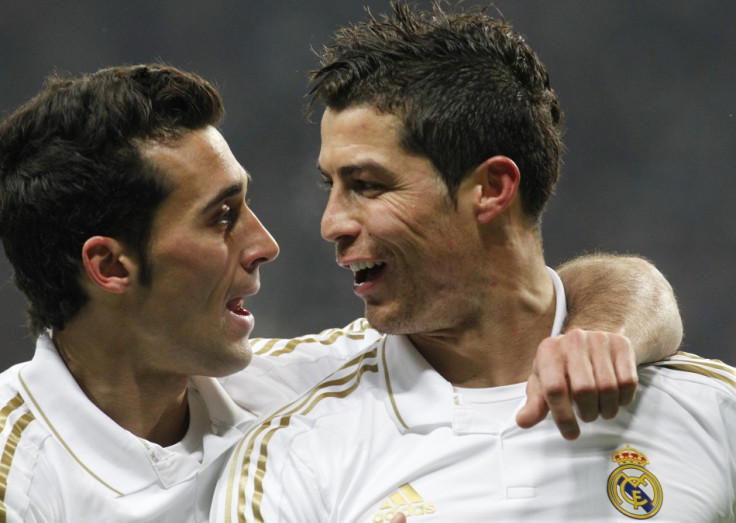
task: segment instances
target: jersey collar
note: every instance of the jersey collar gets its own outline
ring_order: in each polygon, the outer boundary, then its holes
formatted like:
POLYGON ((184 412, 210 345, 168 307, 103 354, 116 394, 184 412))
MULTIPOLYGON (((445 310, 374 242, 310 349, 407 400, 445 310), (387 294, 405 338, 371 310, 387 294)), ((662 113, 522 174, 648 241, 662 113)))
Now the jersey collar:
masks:
MULTIPOLYGON (((395 423, 401 432, 428 432, 440 426, 452 426, 455 407, 455 396, 453 386, 431 367, 416 349, 406 336, 388 335, 380 342, 379 351, 384 383, 387 394, 385 400, 386 407, 395 423)), ((567 312, 564 288, 558 275, 552 269, 547 268, 555 290, 556 309, 551 336, 556 336, 560 334, 567 312)))
POLYGON ((197 388, 213 426, 209 433, 216 437, 206 437, 202 464, 188 456, 171 452, 154 444, 148 443, 118 425, 88 399, 68 370, 49 337, 43 334, 37 341, 35 356, 19 371, 23 395, 37 420, 48 428, 55 438, 76 461, 97 481, 118 495, 129 494, 156 482, 168 487, 192 477, 198 470, 227 451, 242 434, 249 417, 230 400, 214 378, 196 378, 190 386, 197 388))

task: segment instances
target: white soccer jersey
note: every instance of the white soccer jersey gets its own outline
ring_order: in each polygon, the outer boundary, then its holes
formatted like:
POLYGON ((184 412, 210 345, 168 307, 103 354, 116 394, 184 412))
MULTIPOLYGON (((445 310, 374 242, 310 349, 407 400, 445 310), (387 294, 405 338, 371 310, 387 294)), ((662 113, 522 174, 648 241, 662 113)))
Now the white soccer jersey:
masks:
POLYGON ((237 447, 218 487, 213 506, 213 522, 388 522, 398 510, 408 514, 410 523, 437 521, 460 522, 518 521, 571 522, 629 521, 633 518, 664 522, 733 522, 736 502, 736 372, 722 363, 682 354, 640 370, 640 384, 634 402, 613 420, 600 420, 583 426, 581 436, 573 442, 561 439, 551 417, 531 429, 520 429, 507 405, 514 400, 519 408, 524 402, 524 384, 472 392, 467 398, 431 368, 404 336, 384 336, 311 391, 254 426, 237 447))
POLYGON ((380 338, 380 333, 373 329, 363 317, 342 328, 327 329, 317 334, 307 335, 292 339, 278 339, 258 338, 251 340, 250 344, 254 354, 253 359, 246 369, 226 378, 220 380, 224 388, 237 404, 255 414, 263 414, 283 405, 310 389, 372 343, 380 338))
POLYGON ((253 417, 233 403, 216 380, 209 378, 194 378, 189 386, 190 430, 181 443, 166 449, 141 439, 119 426, 89 401, 68 371, 49 338, 43 335, 38 341, 34 358, 29 362, 15 366, 0 375, 0 444, 2 451, 0 474, 0 521, 19 522, 207 522, 215 482, 232 445, 240 439, 244 429, 253 417))
POLYGON ((134 522, 178 523, 207 521, 215 484, 228 454, 254 416, 242 407, 265 412, 313 386, 379 335, 363 320, 359 320, 342 329, 331 329, 320 334, 287 341, 260 339, 252 344, 261 355, 254 356, 252 367, 223 381, 226 388, 242 401, 242 406, 236 405, 216 379, 194 377, 189 389, 190 429, 182 442, 167 449, 143 440, 119 426, 90 402, 71 375, 47 335, 39 338, 33 360, 13 367, 0 375, 0 522, 134 522))

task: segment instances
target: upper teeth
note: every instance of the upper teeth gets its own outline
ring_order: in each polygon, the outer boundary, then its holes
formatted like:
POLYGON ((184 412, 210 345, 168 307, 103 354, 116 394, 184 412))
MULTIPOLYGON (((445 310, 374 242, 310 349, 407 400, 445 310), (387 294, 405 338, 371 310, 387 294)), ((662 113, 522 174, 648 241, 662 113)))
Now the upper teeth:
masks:
POLYGON ((366 261, 362 262, 352 263, 348 265, 352 271, 355 272, 365 269, 370 269, 378 265, 382 264, 381 262, 366 261))

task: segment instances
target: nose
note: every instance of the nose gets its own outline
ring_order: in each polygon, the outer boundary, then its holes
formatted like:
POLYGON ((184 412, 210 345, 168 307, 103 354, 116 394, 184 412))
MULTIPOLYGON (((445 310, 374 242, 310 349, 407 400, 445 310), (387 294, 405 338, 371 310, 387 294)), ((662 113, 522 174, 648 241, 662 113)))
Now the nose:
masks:
POLYGON ((278 255, 280 251, 278 244, 256 216, 250 209, 246 207, 245 211, 247 215, 242 228, 241 232, 243 239, 243 247, 240 262, 243 268, 250 272, 258 268, 261 264, 273 261, 278 255))
POLYGON ((321 235, 326 241, 337 242, 357 237, 360 231, 360 222, 357 216, 357 209, 350 200, 349 196, 344 192, 339 190, 336 184, 332 189, 321 220, 321 235))

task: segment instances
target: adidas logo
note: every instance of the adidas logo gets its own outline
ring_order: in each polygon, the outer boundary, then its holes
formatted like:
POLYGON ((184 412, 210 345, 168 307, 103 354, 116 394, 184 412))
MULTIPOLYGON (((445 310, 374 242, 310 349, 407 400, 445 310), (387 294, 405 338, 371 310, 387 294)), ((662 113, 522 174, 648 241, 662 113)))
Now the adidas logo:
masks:
POLYGON ((409 483, 405 483, 389 496, 387 501, 379 506, 379 511, 373 517, 372 521, 375 523, 388 522, 399 512, 403 512, 407 518, 413 516, 419 516, 427 514, 431 514, 435 512, 435 506, 431 503, 427 503, 409 483))

